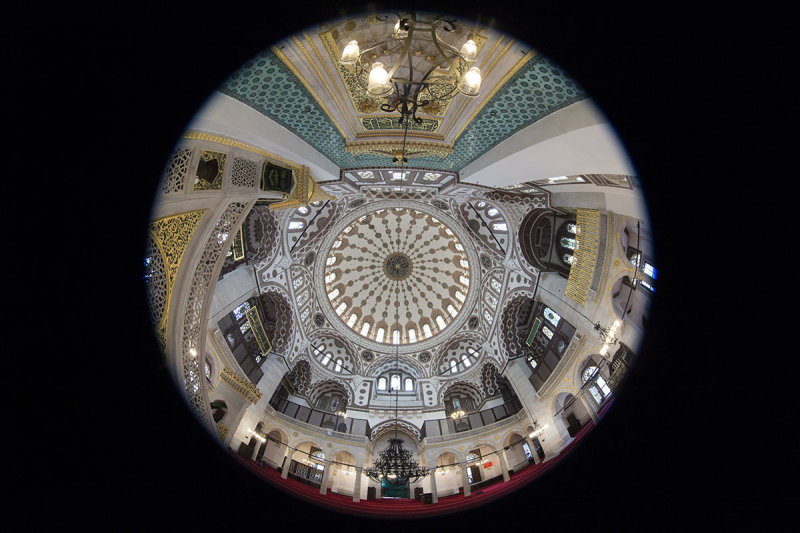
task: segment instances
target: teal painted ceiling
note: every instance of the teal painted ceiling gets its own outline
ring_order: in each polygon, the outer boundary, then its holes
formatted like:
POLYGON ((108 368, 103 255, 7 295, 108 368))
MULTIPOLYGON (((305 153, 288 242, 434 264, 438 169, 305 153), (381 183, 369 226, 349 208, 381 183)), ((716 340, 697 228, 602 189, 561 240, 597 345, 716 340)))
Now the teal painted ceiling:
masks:
MULTIPOLYGON (((411 166, 435 170, 459 171, 505 139, 549 114, 588 97, 584 90, 550 61, 537 54, 513 75, 475 117, 455 141, 454 152, 446 157, 416 157, 410 160, 411 166)), ((342 169, 384 166, 391 166, 391 157, 376 155, 352 155, 345 150, 345 139, 313 97, 285 64, 271 50, 265 50, 232 75, 218 90, 223 93, 240 101, 282 125, 303 139, 342 169)))

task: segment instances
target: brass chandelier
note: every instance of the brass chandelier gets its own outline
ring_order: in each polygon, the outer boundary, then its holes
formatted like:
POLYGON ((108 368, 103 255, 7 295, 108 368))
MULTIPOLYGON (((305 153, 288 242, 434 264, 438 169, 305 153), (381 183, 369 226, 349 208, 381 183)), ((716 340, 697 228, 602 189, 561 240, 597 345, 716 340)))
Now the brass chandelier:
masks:
MULTIPOLYGON (((443 40, 439 32, 456 34, 457 26, 454 20, 443 16, 437 16, 430 20, 420 20, 415 13, 399 13, 392 16, 374 16, 374 22, 387 26, 382 35, 391 35, 361 43, 352 38, 344 48, 339 61, 343 64, 352 65, 359 83, 369 96, 386 100, 380 107, 385 112, 400 112, 400 124, 411 118, 417 123, 423 121, 415 115, 419 109, 426 109, 430 114, 438 111, 442 102, 448 101, 459 93, 469 96, 476 96, 480 93, 481 79, 480 68, 473 66, 477 53, 477 47, 472 34, 457 48, 443 40)), ((380 33, 371 27, 368 34, 374 35, 380 33)))

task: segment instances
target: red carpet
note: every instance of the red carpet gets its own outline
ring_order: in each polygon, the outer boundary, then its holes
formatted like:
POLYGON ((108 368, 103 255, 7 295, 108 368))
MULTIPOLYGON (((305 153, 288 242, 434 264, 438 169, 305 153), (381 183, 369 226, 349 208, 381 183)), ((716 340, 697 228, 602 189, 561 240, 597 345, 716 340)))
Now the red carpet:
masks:
POLYGON ((311 503, 342 512, 381 518, 412 518, 450 513, 486 503, 517 489, 527 484, 549 469, 568 453, 581 438, 592 429, 593 424, 591 421, 576 434, 574 439, 558 455, 538 464, 533 464, 516 473, 512 473, 508 482, 500 481, 472 492, 468 497, 459 494, 441 497, 436 504, 425 504, 413 499, 379 499, 370 501, 365 499, 354 503, 351 497, 328 492, 324 495, 320 494, 319 488, 309 486, 291 479, 282 479, 279 472, 269 467, 261 467, 253 461, 243 458, 231 450, 231 454, 245 466, 266 481, 282 490, 311 503))

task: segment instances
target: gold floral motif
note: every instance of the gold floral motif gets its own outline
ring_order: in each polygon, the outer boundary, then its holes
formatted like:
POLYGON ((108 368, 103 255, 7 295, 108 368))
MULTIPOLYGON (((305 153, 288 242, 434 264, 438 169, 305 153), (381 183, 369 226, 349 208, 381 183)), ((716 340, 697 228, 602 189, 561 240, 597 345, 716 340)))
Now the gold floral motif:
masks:
POLYGON ((149 234, 161 253, 166 276, 166 301, 163 314, 160 318, 155 332, 161 346, 162 352, 166 355, 167 324, 171 299, 176 277, 185 252, 200 221, 207 209, 192 211, 161 218, 151 222, 148 229, 149 234))
POLYGON ((247 400, 255 404, 261 399, 262 395, 261 391, 252 383, 246 378, 237 374, 234 370, 227 366, 226 365, 221 374, 221 378, 233 388, 238 393, 247 400))
MULTIPOLYGON (((375 140, 373 141, 362 141, 346 142, 345 147, 346 151, 354 155, 367 154, 371 154, 393 156, 396 150, 403 150, 403 142, 391 140, 375 140)), ((443 158, 453 153, 454 149, 453 145, 412 141, 406 141, 406 157, 437 156, 443 158)))

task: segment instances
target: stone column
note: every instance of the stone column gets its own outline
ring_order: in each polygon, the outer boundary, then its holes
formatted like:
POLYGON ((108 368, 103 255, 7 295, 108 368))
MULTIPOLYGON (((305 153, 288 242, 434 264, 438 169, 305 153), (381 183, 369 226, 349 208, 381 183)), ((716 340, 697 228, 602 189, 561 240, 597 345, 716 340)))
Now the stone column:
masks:
POLYGON ((250 437, 251 442, 255 441, 255 444, 253 448, 253 451, 250 458, 251 460, 255 461, 256 456, 261 443, 256 437, 254 432, 250 437))
POLYGON ((500 464, 503 481, 506 482, 510 480, 510 476, 509 474, 507 461, 505 455, 505 450, 501 449, 497 454, 500 464))
POLYGON ((438 496, 436 482, 436 469, 432 470, 430 475, 431 481, 431 485, 432 503, 438 503, 438 496))
POLYGON ((577 397, 581 402, 589 414, 594 424, 599 424, 599 418, 593 404, 585 398, 583 394, 579 394, 577 397))
POLYGON ((330 472, 333 467, 332 463, 330 464, 326 464, 323 473, 323 475, 320 487, 320 494, 325 495, 327 491, 328 485, 328 481, 330 476, 330 472))
POLYGON ((460 467, 461 471, 462 483, 464 495, 466 497, 471 495, 471 488, 469 484, 469 481, 466 469, 467 469, 467 465, 463 465, 460 467))
POLYGON ((282 469, 281 474, 281 478, 287 479, 290 465, 291 461, 291 449, 287 443, 286 449, 284 453, 284 457, 282 469))
POLYGON ((531 451, 533 458, 535 464, 536 464, 540 463, 540 459, 531 438, 529 436, 525 436, 525 441, 527 442, 528 446, 531 451))
POLYGON ((355 470, 355 480, 353 496, 353 502, 360 502, 360 494, 362 477, 362 473, 360 468, 356 467, 355 470))

